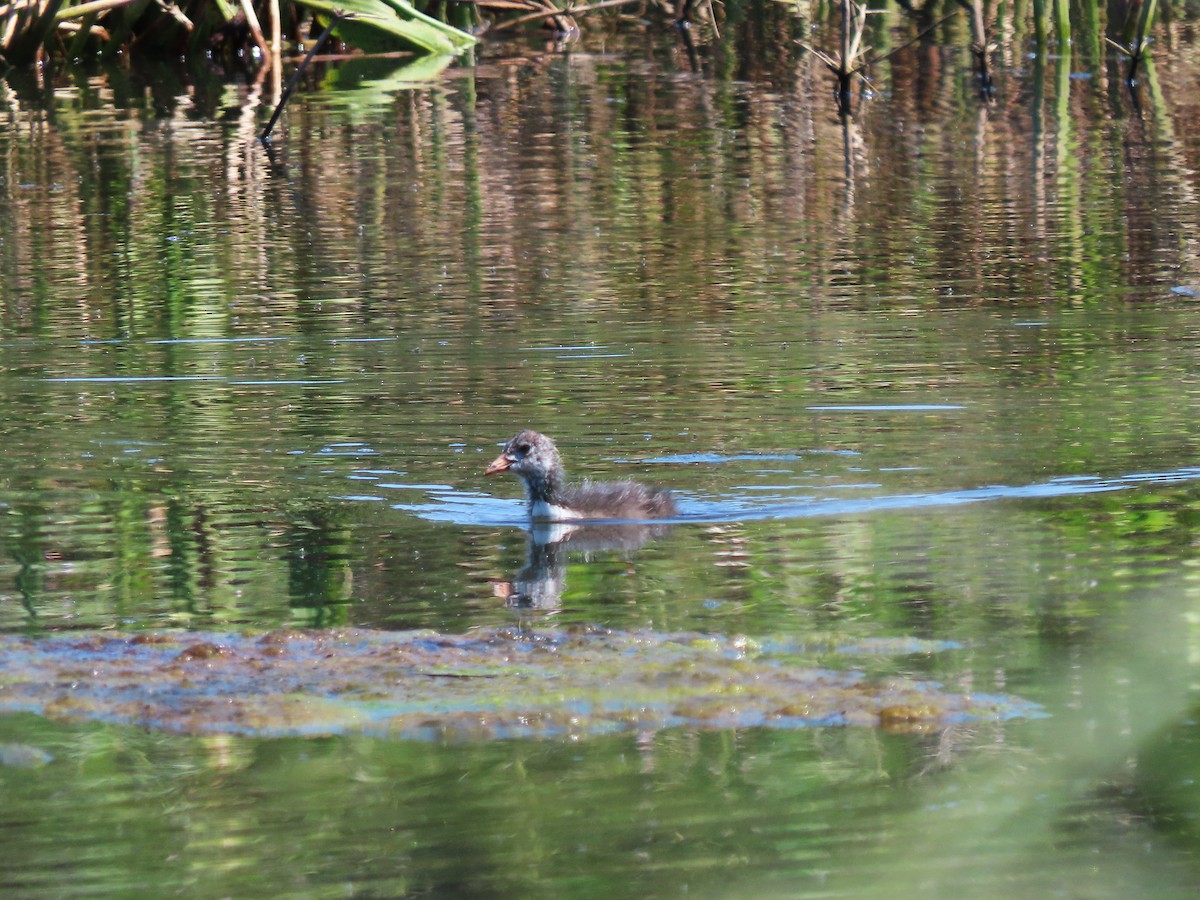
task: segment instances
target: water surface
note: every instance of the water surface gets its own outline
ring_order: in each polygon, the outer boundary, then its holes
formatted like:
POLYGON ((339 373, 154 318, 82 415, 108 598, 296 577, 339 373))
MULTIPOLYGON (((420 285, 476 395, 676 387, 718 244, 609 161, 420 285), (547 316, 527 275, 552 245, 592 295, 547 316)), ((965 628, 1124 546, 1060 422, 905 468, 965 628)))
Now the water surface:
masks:
POLYGON ((147 90, 150 75, 99 73, 39 93, 8 85, 0 183, 0 398, 5 444, 0 480, 0 629, 25 636, 92 630, 252 632, 283 627, 559 631, 575 626, 824 641, 841 649, 887 639, 889 653, 830 653, 815 661, 876 678, 905 677, 1040 703, 1046 717, 889 732, 854 726, 776 729, 685 726, 602 735, 435 742, 346 733, 316 738, 173 734, 111 722, 63 722, 23 712, 0 719, 6 890, 24 895, 79 893, 518 896, 702 895, 1190 895, 1196 888, 1194 765, 1200 494, 1196 229, 1197 143, 1185 97, 1197 62, 1190 36, 1179 35, 1135 109, 1102 60, 1012 57, 992 105, 973 91, 967 55, 922 46, 896 56, 877 77, 890 86, 845 123, 835 116, 821 69, 788 57, 759 65, 727 47, 697 76, 669 41, 614 53, 496 53, 428 85, 360 94, 330 81, 292 100, 274 168, 255 144, 251 89, 239 83, 147 90), (644 478, 679 492, 680 516, 651 535, 611 531, 556 545, 525 525, 517 482, 482 477, 499 443, 524 426, 552 433, 577 476, 644 478))

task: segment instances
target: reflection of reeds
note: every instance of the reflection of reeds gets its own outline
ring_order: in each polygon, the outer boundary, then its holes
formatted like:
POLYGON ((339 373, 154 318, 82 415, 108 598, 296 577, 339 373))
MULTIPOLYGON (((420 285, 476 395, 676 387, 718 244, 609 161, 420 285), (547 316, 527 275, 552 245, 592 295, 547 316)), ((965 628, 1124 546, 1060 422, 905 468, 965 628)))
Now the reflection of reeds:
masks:
POLYGON ((804 45, 833 72, 837 79, 837 98, 839 110, 844 116, 851 112, 851 87, 854 77, 859 74, 866 63, 866 55, 863 43, 868 11, 865 5, 854 0, 839 0, 840 16, 840 47, 836 56, 832 56, 810 45, 804 45))
MULTIPOLYGON (((610 368, 624 360, 597 360, 580 384, 636 372, 652 417, 669 413, 668 397, 706 396, 692 425, 705 444, 729 439, 723 425, 737 415, 757 442, 785 441, 797 384, 823 391, 877 390, 880 373, 910 391, 1010 389, 1012 344, 987 332, 971 345, 988 365, 926 367, 903 352, 881 361, 861 319, 887 310, 970 310, 1051 301, 1071 306, 1125 296, 1113 282, 1114 258, 1123 280, 1160 289, 1164 271, 1196 271, 1196 248, 1177 236, 1182 206, 1157 211, 1160 165, 1187 170, 1187 107, 1167 104, 1126 140, 1128 181, 1099 203, 1097 176, 1113 151, 1103 103, 1064 102, 1048 116, 1034 73, 1013 75, 1020 104, 965 122, 959 81, 931 71, 914 54, 899 61, 889 130, 875 114, 856 123, 854 183, 839 178, 844 128, 821 113, 829 78, 820 66, 802 69, 792 88, 748 82, 734 103, 720 79, 627 78, 622 60, 532 53, 482 66, 467 80, 396 93, 390 107, 290 107, 297 124, 285 150, 298 162, 284 179, 269 176, 263 153, 249 153, 254 119, 235 132, 232 105, 201 115, 182 86, 167 100, 135 94, 134 114, 108 100, 119 72, 45 95, 52 112, 17 99, 4 152, 0 198, 10 227, 3 241, 7 327, 37 341, 5 352, 14 371, 73 370, 83 352, 98 375, 117 346, 83 346, 68 337, 199 337, 272 331, 301 341, 270 364, 322 370, 325 354, 300 362, 315 329, 351 339, 365 330, 404 338, 403 355, 385 343, 339 344, 335 373, 380 375, 378 398, 332 387, 268 393, 188 382, 136 406, 93 386, 12 393, 2 401, 8 422, 28 421, 34 473, 44 460, 75 459, 83 480, 104 477, 87 439, 121 413, 141 435, 164 441, 179 477, 149 471, 106 486, 126 502, 96 512, 104 521, 157 522, 159 504, 173 524, 133 529, 93 558, 74 576, 43 560, 56 539, 83 541, 67 528, 80 490, 56 491, 44 516, 6 517, 10 545, 21 536, 51 587, 21 581, 35 605, 84 603, 91 622, 140 601, 148 609, 175 595, 244 615, 246 584, 272 586, 282 539, 259 523, 291 500, 265 447, 304 446, 314 433, 362 433, 364 404, 429 411, 407 428, 418 458, 453 402, 503 423, 512 386, 488 383, 496 359, 529 359, 527 321, 537 319, 551 344, 611 340, 614 334, 663 334, 661 368, 610 368), (175 556, 140 581, 122 574, 121 563, 169 540, 175 556), (747 347, 774 347, 786 320, 799 341, 760 370, 741 367, 747 347), (451 333, 465 336, 467 357, 408 350, 436 346, 451 333), (937 271, 956 297, 916 296, 937 271), (920 157, 965 159, 932 172, 919 168, 920 157), (995 249, 1027 245, 1033 253, 1009 258, 995 249), (47 286, 67 284, 70 302, 58 302, 47 286), (780 319, 810 306, 822 319, 780 319), (570 86, 569 103, 544 84, 570 86), (446 246, 462 259, 443 269, 446 246), (737 136, 696 142, 694 134, 737 136), (1111 229, 1124 216, 1139 227, 1111 229)), ((854 609, 855 587, 873 577, 867 541, 878 536, 856 519, 826 544, 799 524, 807 552, 787 571, 792 594, 854 609)), ((403 571, 417 597, 476 548, 424 526, 374 548, 381 572, 403 571), (394 548, 412 541, 422 560, 403 569, 394 548)), ((1185 421, 1176 397, 1130 390, 1104 424, 1132 445, 1151 412, 1185 421)), ((120 365, 149 376, 172 364, 187 372, 209 358, 133 343, 120 365)), ((1090 341, 1039 358, 1036 378, 1064 382, 1103 354, 1090 341)), ((1047 408, 1031 428, 1085 433, 1097 417, 1091 400, 1047 408)), ((562 411, 578 431, 628 420, 597 405, 595 386, 562 411)), ((522 372, 522 397, 562 397, 563 368, 543 364, 522 372)), ((654 562, 697 595, 711 589, 701 566, 674 565, 668 552, 654 562)), ((1170 359, 1176 345, 1149 334, 1147 355, 1170 359)), ((1078 100, 1081 84, 1062 80, 1053 101, 1078 100)), ((1002 415, 991 437, 1010 440, 1002 415)), ((386 580, 367 565, 356 576, 386 580)), ((767 546, 763 565, 780 565, 767 546)))
POLYGON ((1122 31, 1122 43, 1106 38, 1107 43, 1126 56, 1129 61, 1126 79, 1132 85, 1136 80, 1139 66, 1147 54, 1150 41, 1149 33, 1155 18, 1158 0, 1123 0, 1117 6, 1124 9, 1124 23, 1122 31))
MULTIPOLYGON (((838 80, 837 98, 840 115, 848 115, 852 112, 851 87, 855 76, 865 79, 861 73, 868 66, 885 60, 931 33, 954 15, 953 11, 921 29, 913 38, 879 57, 868 57, 868 49, 863 42, 868 14, 882 13, 882 10, 871 10, 855 0, 840 0, 840 48, 837 56, 832 56, 807 43, 800 42, 832 71, 838 80)), ((985 86, 985 94, 991 91, 991 78, 987 68, 987 54, 993 49, 987 41, 981 10, 974 8, 979 6, 979 0, 957 0, 961 5, 976 13, 972 25, 978 50, 975 55, 981 62, 981 80, 985 86)), ((902 3, 910 13, 918 10, 910 3, 902 3)))
POLYGON ((975 59, 976 69, 981 94, 986 98, 992 97, 996 91, 990 69, 990 55, 996 48, 989 40, 982 0, 959 0, 960 5, 969 12, 972 37, 971 52, 975 59))

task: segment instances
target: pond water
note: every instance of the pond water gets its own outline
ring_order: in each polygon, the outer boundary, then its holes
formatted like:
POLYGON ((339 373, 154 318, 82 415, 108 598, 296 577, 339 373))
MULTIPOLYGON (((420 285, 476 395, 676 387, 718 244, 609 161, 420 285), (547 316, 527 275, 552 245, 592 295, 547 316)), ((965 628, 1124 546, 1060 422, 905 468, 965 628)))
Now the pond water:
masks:
POLYGON ((876 726, 721 727, 721 722, 514 736, 184 734, 128 721, 16 711, 0 717, 1 889, 14 895, 587 896, 1191 896, 1200 886, 1197 698, 1200 657, 1200 136, 1193 107, 1200 57, 1192 32, 1178 30, 1131 96, 1111 61, 1003 50, 995 102, 978 97, 964 48, 916 45, 892 58, 850 121, 837 118, 824 69, 789 52, 740 57, 737 45, 712 49, 698 75, 667 32, 614 47, 496 47, 422 85, 396 59, 329 66, 290 102, 270 159, 252 139, 268 112, 256 85, 164 69, 99 71, 49 82, 10 76, 0 143, 0 397, 5 445, 0 473, 0 630, 40 641, 67 632, 250 634, 281 628, 557 634, 573 628, 787 641, 807 647, 798 663, 1037 703, 1038 715, 876 726), (646 479, 677 492, 679 516, 650 533, 608 532, 557 544, 528 529, 517 481, 482 475, 500 443, 524 426, 551 433, 575 476, 646 479))

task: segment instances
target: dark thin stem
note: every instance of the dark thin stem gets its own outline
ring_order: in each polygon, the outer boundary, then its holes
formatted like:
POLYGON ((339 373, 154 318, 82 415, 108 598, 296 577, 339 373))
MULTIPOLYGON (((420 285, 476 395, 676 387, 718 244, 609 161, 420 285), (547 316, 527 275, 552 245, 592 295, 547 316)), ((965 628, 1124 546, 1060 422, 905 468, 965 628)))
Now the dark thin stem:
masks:
POLYGON ((264 144, 269 143, 271 133, 295 86, 313 58, 323 46, 331 34, 333 28, 349 16, 339 11, 334 13, 332 19, 295 71, 283 91, 280 99, 268 123, 260 136, 260 141, 264 144))
MULTIPOLYGON (((699 74, 701 70, 690 21, 685 18, 681 18, 674 22, 685 48, 691 69, 694 74, 699 74)), ((690 9, 690 0, 688 6, 690 9)))
POLYGON ((1126 82, 1131 85, 1136 84, 1137 80, 1139 64, 1141 63, 1143 55, 1141 51, 1129 55, 1129 63, 1126 78, 1126 82))
POLYGON ((838 83, 836 95, 839 115, 844 118, 850 117, 853 111, 852 98, 852 79, 855 73, 847 71, 836 71, 838 83))
POLYGON ((863 68, 867 65, 875 65, 886 60, 921 40, 931 32, 939 27, 950 19, 956 14, 956 9, 952 11, 916 34, 911 39, 892 49, 881 57, 874 57, 858 69, 863 68))
POLYGON ((990 71, 989 54, 989 43, 982 0, 958 0, 960 6, 970 14, 970 24, 973 40, 971 51, 975 58, 977 75, 981 95, 985 100, 989 100, 995 95, 995 85, 990 71))

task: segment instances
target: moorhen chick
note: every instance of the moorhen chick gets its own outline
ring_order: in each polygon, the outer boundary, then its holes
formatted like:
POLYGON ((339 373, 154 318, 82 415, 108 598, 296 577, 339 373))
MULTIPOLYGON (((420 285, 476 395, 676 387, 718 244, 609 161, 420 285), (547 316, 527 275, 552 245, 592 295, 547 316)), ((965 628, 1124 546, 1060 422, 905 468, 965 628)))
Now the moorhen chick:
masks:
POLYGON ((486 469, 486 475, 507 471, 519 476, 524 483, 531 518, 538 520, 561 521, 588 519, 611 519, 615 520, 650 519, 672 516, 677 509, 669 491, 627 480, 599 483, 585 482, 569 487, 556 445, 549 437, 531 430, 523 430, 509 440, 501 453, 486 469))

